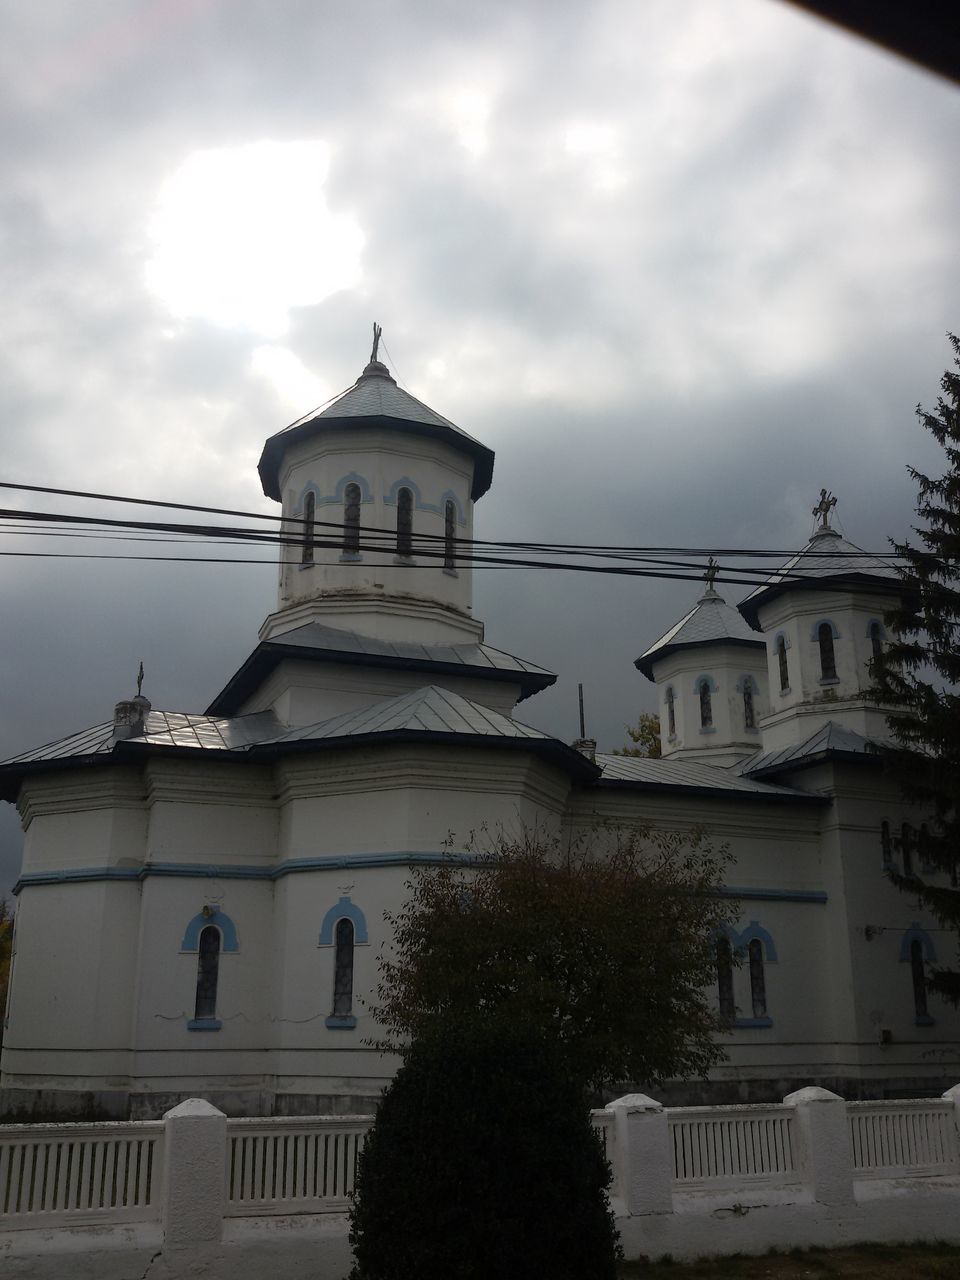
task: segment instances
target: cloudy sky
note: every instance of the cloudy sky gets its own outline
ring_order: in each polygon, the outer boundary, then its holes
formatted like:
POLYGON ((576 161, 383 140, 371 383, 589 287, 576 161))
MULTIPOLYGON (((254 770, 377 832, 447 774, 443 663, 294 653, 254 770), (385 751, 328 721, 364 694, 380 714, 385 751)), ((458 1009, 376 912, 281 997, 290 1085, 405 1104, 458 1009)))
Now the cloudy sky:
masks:
MULTIPOLYGON (((0 378, 2 479, 268 512, 254 469, 264 438, 355 380, 376 318, 402 385, 497 450, 496 482, 477 510, 478 537, 618 543, 791 548, 804 544, 820 486, 834 489, 845 534, 869 550, 907 532, 915 493, 904 464, 939 465, 912 412, 934 399, 949 353, 944 331, 957 329, 960 91, 775 0, 599 0, 587 4, 394 0, 50 0, 0 7, 0 378)), ((153 705, 200 711, 252 648, 275 591, 274 569, 3 556, 0 757, 107 718, 144 660, 153 705)), ((576 682, 586 684, 588 730, 608 749, 652 697, 631 661, 688 607, 697 592, 688 584, 501 570, 477 572, 477 607, 490 641, 560 672, 558 687, 521 707, 521 718, 569 739, 576 735, 576 682)), ((0 549, 130 554, 133 545, 6 536, 0 549)), ((14 810, 0 805, 0 891, 13 880, 20 851, 14 810)), ((114 508, 6 492, 2 505, 120 515, 114 508)))

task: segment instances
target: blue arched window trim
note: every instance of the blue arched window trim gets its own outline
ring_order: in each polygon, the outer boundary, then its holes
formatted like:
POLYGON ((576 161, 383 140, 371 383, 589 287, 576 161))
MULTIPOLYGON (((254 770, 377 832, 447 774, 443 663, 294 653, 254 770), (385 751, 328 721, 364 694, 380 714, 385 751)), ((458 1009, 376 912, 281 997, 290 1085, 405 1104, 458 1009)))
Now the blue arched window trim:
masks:
POLYGON ((456 513, 457 523, 462 526, 466 523, 463 507, 457 494, 450 490, 446 490, 440 497, 439 508, 442 513, 445 509, 445 506, 448 501, 453 503, 456 513))
POLYGON ((814 623, 811 629, 811 640, 816 643, 819 639, 819 631, 820 627, 825 625, 829 627, 831 634, 834 639, 840 638, 840 634, 836 625, 831 619, 825 618, 821 618, 814 623))
POLYGON ((343 476, 337 481, 332 501, 341 506, 345 499, 345 491, 347 486, 352 483, 357 485, 361 491, 361 503, 370 503, 374 501, 371 489, 367 480, 358 473, 352 472, 343 476))
POLYGON ((311 481, 306 483, 297 498, 293 515, 296 517, 302 517, 304 513, 307 495, 311 493, 314 495, 315 503, 318 507, 324 500, 318 486, 311 481))
POLYGON ((364 945, 368 943, 367 925, 364 914, 351 900, 349 896, 341 896, 336 904, 327 911, 321 924, 319 946, 334 946, 335 927, 339 920, 345 918, 350 920, 354 928, 354 945, 364 945))
MULTIPOLYGON (((777 632, 773 639, 774 652, 776 652, 779 646, 781 639, 786 650, 790 650, 792 646, 790 638, 788 634, 782 630, 777 632)), ((814 632, 814 639, 816 637, 814 632)))
POLYGON ((937 959, 936 951, 932 940, 927 932, 916 922, 912 922, 910 926, 904 933, 901 940, 899 961, 909 963, 911 959, 910 947, 915 940, 920 942, 924 961, 928 963, 935 963, 937 959))
POLYGON ((236 926, 230 917, 216 907, 207 908, 207 915, 203 910, 191 919, 186 927, 180 947, 180 952, 198 952, 200 934, 206 926, 216 926, 221 934, 221 953, 234 952, 239 950, 236 926))
POLYGON ((700 674, 694 682, 693 691, 697 696, 700 693, 701 685, 705 684, 712 694, 717 692, 717 685, 713 678, 707 674, 700 674))
POLYGON ((873 618, 867 623, 865 635, 868 639, 872 638, 872 628, 876 626, 879 630, 879 636, 882 641, 888 638, 883 622, 879 619, 873 618))
POLYGON ((383 497, 386 505, 396 505, 398 500, 398 493, 403 488, 409 489, 412 495, 415 509, 423 509, 424 505, 419 488, 413 480, 405 476, 395 480, 383 497))
POLYGON ((752 920, 739 934, 735 934, 737 947, 745 952, 750 942, 755 939, 760 941, 763 947, 765 960, 771 963, 777 962, 777 953, 774 941, 770 933, 759 925, 758 921, 752 920))
POLYGON ((759 694, 759 686, 755 677, 751 674, 745 672, 735 686, 736 691, 742 694, 748 686, 754 694, 759 694))

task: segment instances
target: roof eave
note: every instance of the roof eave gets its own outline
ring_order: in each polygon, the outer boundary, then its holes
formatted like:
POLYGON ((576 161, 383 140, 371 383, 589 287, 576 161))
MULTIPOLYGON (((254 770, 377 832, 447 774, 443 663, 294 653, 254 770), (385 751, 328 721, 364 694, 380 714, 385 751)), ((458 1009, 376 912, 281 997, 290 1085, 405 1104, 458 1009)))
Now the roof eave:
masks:
POLYGON ((768 584, 745 598, 737 607, 740 613, 749 624, 759 629, 759 607, 789 591, 809 592, 820 591, 872 591, 878 594, 903 595, 906 585, 899 580, 872 575, 852 573, 848 574, 831 574, 819 579, 787 579, 781 583, 768 584))
POLYGON ((755 802, 779 804, 820 806, 831 803, 830 797, 812 793, 799 792, 792 794, 758 792, 728 788, 715 788, 704 785, 662 782, 644 780, 600 778, 595 785, 607 789, 640 791, 664 794, 682 793, 689 796, 694 795, 718 800, 755 802))
POLYGON ((719 638, 695 642, 684 642, 667 645, 653 652, 642 655, 634 661, 634 666, 650 680, 654 680, 653 669, 654 665, 675 653, 684 650, 737 646, 762 649, 766 647, 765 641, 758 635, 756 641, 747 638, 729 637, 719 638))
POLYGON ((883 765, 883 758, 880 753, 852 751, 848 751, 838 748, 829 747, 812 754, 749 770, 742 775, 749 778, 762 779, 766 777, 774 777, 780 774, 802 770, 827 762, 848 763, 874 768, 883 765))

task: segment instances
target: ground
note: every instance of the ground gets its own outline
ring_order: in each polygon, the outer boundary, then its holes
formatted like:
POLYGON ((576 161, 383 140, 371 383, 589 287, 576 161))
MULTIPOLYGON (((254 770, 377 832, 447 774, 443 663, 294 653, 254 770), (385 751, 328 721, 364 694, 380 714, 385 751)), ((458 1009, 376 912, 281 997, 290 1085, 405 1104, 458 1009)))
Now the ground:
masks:
POLYGON ((756 1258, 740 1256, 686 1263, 664 1260, 654 1263, 631 1262, 623 1264, 621 1274, 624 1280, 778 1280, 874 1280, 956 1280, 960 1275, 960 1249, 946 1244, 915 1244, 895 1246, 868 1245, 836 1250, 795 1250, 787 1254, 773 1253, 756 1258))

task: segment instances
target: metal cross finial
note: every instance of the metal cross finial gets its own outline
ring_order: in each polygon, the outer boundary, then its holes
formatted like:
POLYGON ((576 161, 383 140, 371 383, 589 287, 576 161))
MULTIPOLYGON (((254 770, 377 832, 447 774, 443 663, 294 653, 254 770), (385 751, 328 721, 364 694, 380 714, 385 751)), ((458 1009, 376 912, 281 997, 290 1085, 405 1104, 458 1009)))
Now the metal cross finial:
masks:
POLYGON ((142 694, 142 686, 144 678, 144 667, 141 659, 139 666, 137 681, 137 695, 139 698, 142 694))
POLYGON ((815 518, 819 518, 819 529, 830 529, 830 513, 837 503, 837 498, 822 487, 819 501, 812 512, 815 518))
POLYGON ((713 590, 715 586, 715 580, 719 570, 718 563, 711 554, 708 559, 708 565, 704 577, 708 590, 713 590))
POLYGON ((373 324, 373 344, 370 359, 371 363, 378 361, 378 349, 382 333, 382 327, 375 322, 373 324))

